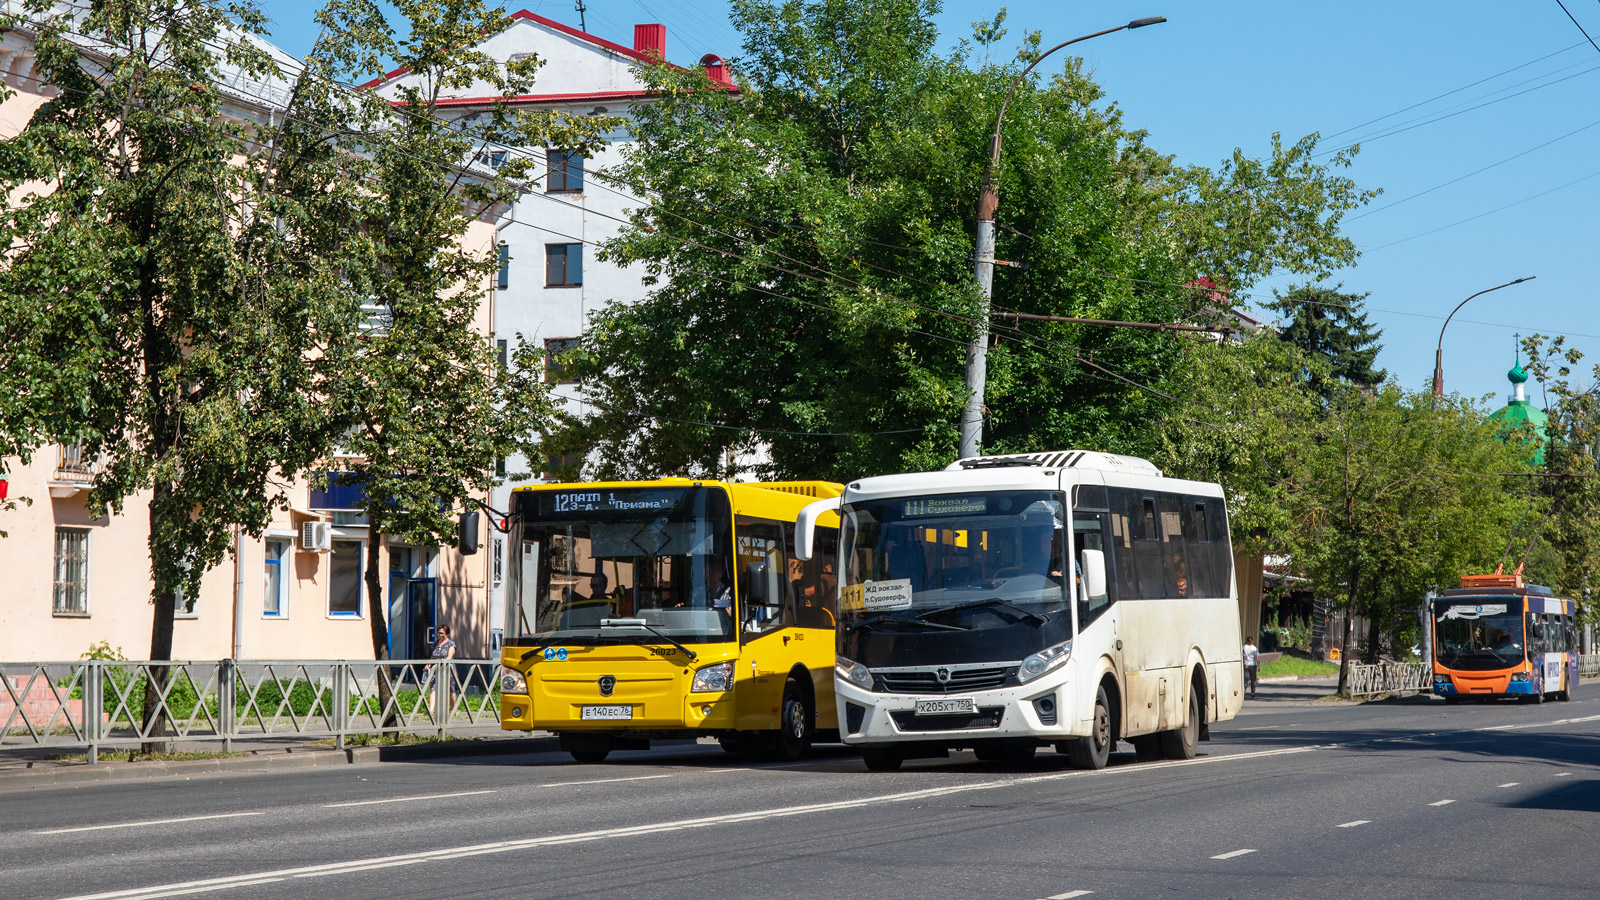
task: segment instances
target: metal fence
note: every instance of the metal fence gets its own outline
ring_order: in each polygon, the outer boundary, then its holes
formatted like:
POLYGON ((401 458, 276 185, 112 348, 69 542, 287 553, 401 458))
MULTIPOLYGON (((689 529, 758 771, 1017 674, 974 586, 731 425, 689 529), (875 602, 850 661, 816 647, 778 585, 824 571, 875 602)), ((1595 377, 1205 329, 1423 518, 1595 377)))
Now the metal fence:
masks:
POLYGON ((1380 695, 1403 695, 1430 691, 1432 682, 1431 665, 1422 663, 1407 663, 1383 662, 1375 665, 1351 663, 1349 684, 1351 697, 1368 697, 1380 695))
MULTIPOLYGON (((1425 663, 1399 663, 1387 662, 1374 665, 1352 664, 1350 668, 1350 692, 1352 697, 1368 697, 1380 695, 1400 695, 1431 692, 1432 686, 1432 666, 1425 663)), ((1579 678, 1593 678, 1600 674, 1600 654, 1584 654, 1579 657, 1579 678)))
POLYGON ((498 660, 306 661, 177 661, 165 662, 88 660, 72 662, 0 663, 0 751, 21 747, 53 746, 87 748, 89 762, 96 762, 101 749, 157 741, 217 741, 226 752, 236 740, 270 737, 332 738, 341 749, 353 734, 433 733, 442 736, 457 729, 499 724, 498 660))

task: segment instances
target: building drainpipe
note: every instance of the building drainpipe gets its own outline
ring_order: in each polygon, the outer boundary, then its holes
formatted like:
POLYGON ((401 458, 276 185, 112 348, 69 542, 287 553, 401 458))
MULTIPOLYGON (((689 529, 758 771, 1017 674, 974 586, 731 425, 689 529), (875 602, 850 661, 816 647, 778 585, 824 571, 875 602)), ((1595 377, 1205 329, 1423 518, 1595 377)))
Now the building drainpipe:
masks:
POLYGON ((242 650, 242 641, 244 598, 244 565, 242 559, 242 529, 235 525, 234 544, 235 572, 234 586, 232 636, 230 658, 236 661, 240 658, 242 650))

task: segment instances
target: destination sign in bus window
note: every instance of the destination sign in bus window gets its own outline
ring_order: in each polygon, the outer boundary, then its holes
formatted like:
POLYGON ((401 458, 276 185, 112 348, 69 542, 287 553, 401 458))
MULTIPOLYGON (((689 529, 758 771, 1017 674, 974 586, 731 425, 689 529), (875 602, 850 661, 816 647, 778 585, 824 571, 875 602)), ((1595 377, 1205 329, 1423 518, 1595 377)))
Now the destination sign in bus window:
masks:
POLYGON ((922 498, 904 501, 902 508, 902 517, 917 517, 961 515, 980 515, 987 512, 987 501, 984 495, 963 497, 922 498))
POLYGON ((664 511, 673 509, 684 499, 685 491, 680 489, 664 490, 617 490, 540 492, 538 512, 545 515, 578 512, 597 512, 664 511))

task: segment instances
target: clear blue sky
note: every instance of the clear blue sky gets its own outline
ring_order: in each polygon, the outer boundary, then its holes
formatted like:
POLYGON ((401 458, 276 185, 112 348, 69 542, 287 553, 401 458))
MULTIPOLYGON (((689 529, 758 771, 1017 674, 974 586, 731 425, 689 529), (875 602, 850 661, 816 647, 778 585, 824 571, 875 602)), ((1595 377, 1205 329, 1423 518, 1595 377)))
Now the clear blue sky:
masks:
MULTIPOLYGON (((1215 165, 1238 147, 1252 155, 1266 154, 1274 130, 1290 141, 1317 130, 1329 148, 1364 138, 1363 149, 1350 173, 1362 187, 1383 189, 1370 214, 1346 221, 1345 230, 1364 252, 1356 265, 1333 276, 1347 290, 1369 293, 1371 317, 1384 331, 1380 365, 1409 387, 1425 388, 1431 375, 1435 342, 1446 313, 1469 294, 1530 274, 1538 280, 1479 297, 1457 314, 1445 336, 1446 388, 1504 401, 1515 333, 1564 334, 1588 355, 1581 372, 1600 361, 1600 304, 1595 303, 1595 209, 1600 192, 1600 56, 1554 0, 1396 0, 1330 3, 1167 0, 1013 0, 1009 2, 950 2, 939 20, 946 45, 971 34, 970 23, 1007 6, 1010 32, 1000 46, 1013 47, 1026 29, 1040 30, 1047 45, 1144 16, 1165 15, 1168 24, 1109 35, 1075 47, 1133 127, 1148 129, 1152 146, 1184 163, 1215 165)), ((689 65, 708 51, 736 59, 740 46, 722 0, 586 0, 589 32, 629 45, 635 22, 666 24, 668 58, 689 65)), ((277 43, 293 53, 304 54, 316 34, 310 16, 317 0, 264 0, 277 43)), ((520 7, 577 26, 573 0, 527 0, 520 7)), ((1566 0, 1567 7, 1600 42, 1600 0, 1566 0)), ((1276 281, 1259 286, 1252 295, 1267 298, 1276 281)))

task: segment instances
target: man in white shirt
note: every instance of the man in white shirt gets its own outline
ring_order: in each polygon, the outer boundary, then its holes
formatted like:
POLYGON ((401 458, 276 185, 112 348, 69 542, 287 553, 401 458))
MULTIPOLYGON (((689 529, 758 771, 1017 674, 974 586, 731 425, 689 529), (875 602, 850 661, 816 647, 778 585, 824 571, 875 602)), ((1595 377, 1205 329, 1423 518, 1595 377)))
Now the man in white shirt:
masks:
POLYGON ((1242 654, 1244 670, 1246 694, 1249 699, 1255 699, 1258 676, 1258 666, 1259 654, 1258 649, 1254 642, 1254 636, 1248 636, 1245 641, 1242 654))

